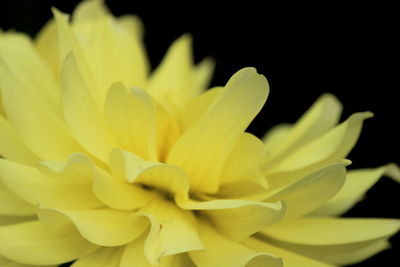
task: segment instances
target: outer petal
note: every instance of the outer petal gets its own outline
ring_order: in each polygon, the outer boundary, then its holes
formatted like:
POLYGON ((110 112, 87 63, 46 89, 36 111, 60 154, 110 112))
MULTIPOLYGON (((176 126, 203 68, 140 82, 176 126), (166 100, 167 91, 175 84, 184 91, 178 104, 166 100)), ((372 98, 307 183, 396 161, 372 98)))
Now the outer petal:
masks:
POLYGON ((79 209, 93 207, 97 207, 101 204, 91 191, 90 185, 68 181, 55 179, 52 177, 45 176, 35 169, 24 165, 5 160, 0 160, 0 176, 7 188, 22 199, 34 205, 40 204, 49 207, 79 209))
POLYGON ((62 104, 66 120, 73 133, 79 142, 91 153, 101 160, 106 162, 109 154, 113 148, 118 147, 117 143, 112 135, 103 115, 96 104, 87 86, 79 69, 76 61, 74 55, 69 54, 66 58, 63 64, 62 75, 62 85, 63 89, 62 96, 62 104))
POLYGON ((153 265, 157 265, 162 256, 173 255, 189 251, 203 249, 203 245, 199 237, 197 230, 197 224, 194 215, 188 211, 180 209, 170 202, 160 198, 155 200, 151 203, 141 209, 141 213, 137 216, 146 216, 152 224, 144 246, 144 252, 148 261, 153 265))
POLYGON ((176 108, 180 109, 201 92, 200 90, 193 85, 195 77, 194 73, 191 44, 191 39, 189 35, 184 35, 172 44, 162 62, 157 68, 151 77, 147 86, 149 93, 155 98, 161 102, 165 102, 172 105, 176 108))
POLYGON ((111 86, 106 99, 105 108, 105 113, 114 135, 125 150, 131 151, 140 156, 146 159, 157 161, 158 160, 157 149, 156 130, 155 105, 149 95, 145 91, 135 87, 129 90, 121 83, 116 83, 111 86))
POLYGON ((373 186, 378 180, 392 168, 397 168, 393 165, 389 165, 374 169, 363 169, 348 171, 345 182, 343 186, 339 192, 331 199, 325 204, 310 214, 312 216, 335 216, 340 215, 346 212, 359 201, 361 200, 367 190, 373 186))
POLYGON ((46 62, 51 68, 54 74, 59 78, 59 74, 61 65, 59 58, 59 43, 57 30, 57 26, 53 18, 46 23, 46 24, 40 31, 36 37, 36 47, 38 51, 43 58, 46 62))
POLYGON ((267 226, 277 222, 285 215, 285 206, 280 202, 274 203, 249 201, 243 200, 213 200, 202 202, 181 198, 176 198, 177 204, 182 208, 192 210, 197 210, 206 215, 220 232, 235 240, 241 240, 262 229, 267 226))
POLYGON ((19 137, 15 131, 10 123, 4 117, 0 117, 0 155, 4 158, 28 165, 33 165, 40 159, 30 151, 19 137))
POLYGON ((276 256, 282 258, 283 263, 285 267, 303 267, 307 266, 308 267, 333 267, 335 266, 320 262, 312 259, 301 255, 301 254, 294 253, 288 250, 286 250, 262 241, 252 237, 242 241, 242 244, 257 252, 262 252, 271 253, 276 256))
POLYGON ((53 78, 46 68, 37 55, 33 55, 32 48, 28 41, 19 36, 11 36, 8 43, 2 39, 1 44, 7 44, 7 49, 12 47, 12 51, 5 51, 2 55, 0 61, 0 86, 2 90, 2 95, 3 107, 9 120, 25 144, 37 155, 42 158, 57 160, 64 160, 69 154, 83 150, 73 138, 63 121, 61 112, 58 105, 58 87, 53 78), (42 76, 41 80, 36 77, 39 71, 42 76), (20 55, 24 55, 23 59, 20 55))
POLYGON ((139 217, 132 217, 132 212, 114 210, 110 209, 80 210, 67 210, 43 209, 46 213, 41 213, 41 220, 48 222, 53 219, 54 216, 64 215, 69 218, 76 227, 83 237, 93 243, 102 246, 117 246, 127 244, 138 237, 148 228, 148 224, 145 218, 139 217))
POLYGON ((250 122, 260 110, 265 102, 269 91, 267 82, 264 76, 256 74, 255 69, 247 68, 238 72, 231 78, 222 92, 205 114, 180 137, 167 158, 167 162, 181 166, 187 173, 190 178, 191 188, 195 191, 200 191, 210 193, 215 193, 218 189, 221 171, 227 159, 238 139, 250 122))
MULTIPOLYGON (((144 250, 144 245, 146 236, 144 234, 142 237, 126 245, 125 249, 122 256, 121 263, 120 267, 130 267, 134 266, 147 267, 155 267, 149 263, 145 255, 144 250)), ((161 258, 159 266, 162 267, 195 267, 193 263, 188 256, 186 252, 181 254, 173 255, 169 256, 165 256, 161 258)))
POLYGON ((58 233, 50 232, 38 221, 32 221, 18 224, 0 227, 0 254, 12 260, 26 264, 43 265, 59 264, 73 260, 82 256, 87 253, 95 247, 84 239, 78 234, 59 235, 58 233))
POLYGON ((272 166, 264 165, 265 174, 272 188, 276 188, 288 184, 296 178, 330 163, 340 160, 348 154, 355 144, 359 136, 364 120, 372 116, 372 114, 368 112, 354 114, 346 121, 317 138, 303 146, 282 160, 272 166))
POLYGON ((124 248, 122 247, 112 247, 110 248, 101 248, 84 257, 80 258, 75 262, 70 266, 72 267, 118 267, 120 266, 121 256, 123 252, 124 248))
POLYGON ((200 227, 200 232, 202 240, 205 246, 205 250, 195 251, 189 252, 191 259, 195 262, 196 266, 201 267, 251 267, 262 266, 279 267, 283 266, 281 260, 267 253, 258 253, 238 243, 232 241, 219 233, 207 224, 202 223, 200 227))
POLYGON ((136 34, 131 33, 112 16, 101 1, 83 1, 76 9, 73 15, 73 29, 84 57, 86 59, 90 72, 97 75, 93 76, 96 87, 96 93, 101 103, 104 102, 109 87, 115 82, 120 81, 129 86, 133 86, 144 87, 149 69, 146 53, 141 38, 136 34))
MULTIPOLYGON (((283 157, 290 151, 293 151, 308 143, 326 132, 336 125, 339 120, 342 109, 340 102, 332 95, 328 94, 323 94, 290 130, 284 138, 278 140, 280 144, 276 144, 274 147, 266 146, 268 156, 267 160, 272 164, 283 157)), ((267 137, 263 138, 267 140, 267 137)))
POLYGON ((273 201, 284 200, 287 205, 287 211, 285 219, 291 219, 300 217, 316 209, 324 204, 336 194, 344 184, 346 173, 345 166, 349 164, 349 161, 343 161, 338 163, 329 165, 314 172, 288 185, 288 186, 273 190, 264 195, 264 199, 268 201, 273 201))
POLYGON ((360 219, 342 218, 338 219, 328 218, 305 218, 284 223, 274 225, 262 231, 268 238, 269 241, 294 251, 316 259, 334 264, 348 264, 363 260, 369 257, 387 247, 386 239, 397 232, 400 228, 400 220, 388 219, 360 219))

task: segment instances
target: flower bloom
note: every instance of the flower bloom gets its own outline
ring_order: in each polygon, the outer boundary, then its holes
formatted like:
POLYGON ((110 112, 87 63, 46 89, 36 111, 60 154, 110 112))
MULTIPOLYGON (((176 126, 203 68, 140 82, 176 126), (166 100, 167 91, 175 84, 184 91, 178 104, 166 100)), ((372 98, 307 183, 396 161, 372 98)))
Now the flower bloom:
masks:
POLYGON ((269 92, 267 80, 250 67, 236 72, 225 86, 205 90, 213 70, 213 62, 207 59, 196 66, 191 58, 190 38, 185 35, 173 43, 162 62, 151 74, 142 41, 142 28, 139 20, 133 16, 113 17, 99 1, 85 1, 78 6, 70 23, 67 16, 54 9, 54 19, 47 24, 34 42, 24 35, 17 33, 0 33, 0 83, 2 103, 0 121, 0 216, 0 266, 53 266, 72 261, 74 267, 191 266, 205 267, 284 266, 312 267, 335 266, 361 261, 386 248, 390 237, 399 230, 400 222, 394 219, 370 219, 336 218, 352 207, 383 174, 399 179, 399 171, 394 164, 379 168, 345 171, 351 161, 344 159, 356 142, 365 119, 372 117, 370 112, 355 113, 339 125, 341 105, 333 95, 325 94, 293 125, 280 125, 270 130, 262 140, 246 132, 246 128, 265 103, 269 92))

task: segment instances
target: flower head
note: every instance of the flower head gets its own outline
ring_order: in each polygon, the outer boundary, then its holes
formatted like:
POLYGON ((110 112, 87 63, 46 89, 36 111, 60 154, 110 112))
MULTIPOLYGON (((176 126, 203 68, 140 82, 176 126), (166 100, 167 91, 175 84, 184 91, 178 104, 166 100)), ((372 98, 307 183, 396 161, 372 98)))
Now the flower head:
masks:
POLYGON ((0 82, 2 106, 0 120, 0 206, 0 264, 52 266, 72 261, 74 267, 93 266, 197 266, 201 267, 224 266, 334 266, 360 261, 388 247, 388 237, 399 231, 400 221, 392 219, 347 219, 335 217, 347 211, 384 173, 399 179, 400 174, 395 164, 373 169, 345 171, 351 161, 344 159, 356 142, 365 119, 372 117, 370 112, 356 113, 340 124, 341 105, 333 95, 324 94, 295 125, 280 125, 274 128, 261 140, 244 131, 266 102, 269 91, 267 80, 252 68, 245 68, 234 74, 224 87, 216 87, 205 91, 213 71, 213 61, 206 59, 196 66, 191 58, 190 36, 184 35, 172 44, 164 59, 154 72, 150 72, 142 40, 143 30, 139 19, 133 16, 113 17, 100 1, 84 1, 77 8, 70 22, 67 16, 54 9, 54 19, 46 25, 35 41, 20 33, 0 33, 0 82))

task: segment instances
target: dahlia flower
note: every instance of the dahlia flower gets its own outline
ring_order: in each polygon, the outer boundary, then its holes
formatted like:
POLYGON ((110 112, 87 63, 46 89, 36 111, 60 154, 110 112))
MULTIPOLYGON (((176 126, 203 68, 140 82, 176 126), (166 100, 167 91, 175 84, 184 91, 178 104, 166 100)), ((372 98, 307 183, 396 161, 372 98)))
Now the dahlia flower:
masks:
POLYGON ((134 16, 113 17, 100 1, 84 1, 76 8, 70 22, 67 15, 53 9, 54 17, 33 41, 24 34, 12 32, 0 33, 0 83, 2 104, 0 123, 0 266, 54 266, 68 262, 74 267, 192 266, 205 267, 282 266, 317 267, 342 265, 361 261, 388 247, 388 239, 399 230, 400 222, 395 219, 363 219, 338 217, 352 207, 383 174, 399 179, 399 171, 394 164, 377 168, 347 171, 350 161, 345 158, 356 142, 365 119, 372 117, 370 112, 356 113, 340 124, 341 105, 333 95, 325 94, 293 125, 279 125, 268 132, 262 140, 244 130, 264 105, 269 92, 268 81, 253 68, 244 68, 233 75, 224 87, 206 88, 213 71, 213 62, 207 59, 195 66, 191 53, 190 37, 184 35, 172 44, 161 64, 151 73, 142 40, 143 32, 140 20, 134 16))

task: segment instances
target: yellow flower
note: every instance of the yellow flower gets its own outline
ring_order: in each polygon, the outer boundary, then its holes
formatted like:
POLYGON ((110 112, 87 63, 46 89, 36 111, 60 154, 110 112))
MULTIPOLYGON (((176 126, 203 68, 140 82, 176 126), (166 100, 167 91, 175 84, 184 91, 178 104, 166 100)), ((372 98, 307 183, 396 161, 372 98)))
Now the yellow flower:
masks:
POLYGON ((394 219, 362 219, 336 218, 355 204, 384 173, 399 179, 399 171, 395 165, 345 172, 350 161, 344 159, 356 142, 365 119, 372 116, 369 112, 357 113, 338 125, 341 109, 340 103, 331 95, 323 95, 296 124, 276 126, 261 140, 244 131, 265 103, 269 92, 267 80, 252 68, 245 68, 234 74, 225 86, 205 90, 213 70, 213 62, 207 59, 198 65, 192 63, 190 37, 185 35, 173 43, 159 67, 151 74, 142 41, 142 27, 139 19, 133 16, 113 17, 99 1, 85 1, 78 6, 69 24, 67 16, 54 9, 55 19, 47 24, 34 43, 25 35, 17 33, 0 33, 0 83, 2 103, 0 121, 0 216, 0 266, 52 266, 72 261, 74 267, 187 266, 212 267, 273 266, 336 266, 360 261, 388 247, 388 238, 399 230, 400 222, 394 219))

